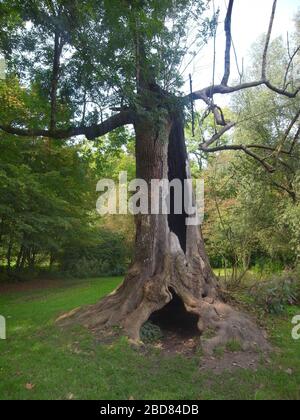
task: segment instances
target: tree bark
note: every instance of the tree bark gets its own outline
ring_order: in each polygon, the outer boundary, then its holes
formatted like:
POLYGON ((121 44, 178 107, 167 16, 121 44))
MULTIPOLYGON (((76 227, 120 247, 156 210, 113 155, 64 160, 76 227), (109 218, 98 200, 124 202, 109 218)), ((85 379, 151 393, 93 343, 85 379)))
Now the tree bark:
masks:
MULTIPOLYGON (((186 226, 186 215, 176 215, 171 213, 171 215, 140 215, 136 217, 136 244, 134 261, 123 283, 117 290, 97 304, 65 315, 58 320, 60 324, 79 323, 89 328, 96 333, 110 327, 119 326, 123 328, 126 335, 135 342, 140 342, 140 329, 154 314, 172 317, 172 314, 164 315, 162 309, 169 305, 172 300, 182 300, 187 314, 194 314, 200 335, 208 329, 215 330, 215 337, 202 341, 204 352, 211 353, 214 348, 231 340, 238 340, 245 349, 257 346, 265 350, 268 346, 263 334, 248 317, 229 307, 220 300, 218 286, 207 256, 200 228, 196 226, 186 226)), ((149 117, 138 118, 135 123, 137 168, 137 177, 146 181, 150 185, 151 179, 178 179, 182 181, 190 177, 188 159, 184 135, 183 115, 179 112, 155 121, 149 117)), ((172 311, 176 311, 175 304, 172 311)))
POLYGON ((8 248, 6 257, 7 263, 7 272, 10 273, 11 271, 11 262, 12 256, 13 242, 11 237, 9 241, 8 248))

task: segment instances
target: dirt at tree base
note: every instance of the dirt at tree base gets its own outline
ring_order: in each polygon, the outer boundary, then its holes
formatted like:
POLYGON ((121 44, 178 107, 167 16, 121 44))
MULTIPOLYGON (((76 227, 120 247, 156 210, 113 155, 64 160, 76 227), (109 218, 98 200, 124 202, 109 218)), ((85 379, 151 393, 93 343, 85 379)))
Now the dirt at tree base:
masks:
POLYGON ((256 371, 262 363, 268 363, 268 359, 264 357, 258 352, 233 352, 225 351, 222 357, 213 357, 213 356, 201 358, 201 362, 200 369, 201 372, 211 371, 215 374, 219 375, 225 372, 232 372, 241 369, 256 371))
MULTIPOLYGON (((154 343, 144 343, 139 346, 133 345, 134 349, 140 354, 149 355, 154 349, 159 351, 162 357, 171 358, 175 356, 180 356, 191 359, 198 358, 199 362, 199 372, 211 372, 216 375, 220 375, 225 372, 233 372, 242 369, 256 372, 262 365, 271 364, 269 357, 271 346, 269 352, 251 351, 231 351, 221 348, 221 354, 207 355, 203 354, 201 346, 201 337, 193 335, 189 332, 183 330, 173 331, 169 331, 165 330, 161 339, 154 343)), ((99 330, 94 332, 97 345, 112 346, 122 335, 121 331, 105 329, 100 335, 99 330)))
POLYGON ((154 344, 154 348, 160 349, 163 354, 171 356, 176 355, 182 355, 186 357, 190 358, 195 356, 199 350, 200 346, 200 337, 183 337, 179 334, 174 333, 170 332, 165 332, 163 337, 158 343, 154 344))
MULTIPOLYGON (((24 281, 22 282, 20 281, 0 283, 0 294, 18 293, 25 292, 32 292, 40 290, 47 290, 55 288, 61 288, 65 286, 64 282, 60 279, 33 279, 35 280, 24 281)), ((72 286, 71 282, 66 285, 68 286, 72 286)))
POLYGON ((256 371, 262 363, 269 363, 268 354, 259 352, 249 351, 241 351, 233 352, 225 350, 223 351, 221 356, 213 356, 203 355, 201 351, 201 338, 196 336, 193 337, 185 336, 171 332, 164 331, 164 337, 159 342, 153 345, 155 348, 160 350, 163 356, 169 357, 179 355, 188 358, 192 358, 199 357, 200 366, 199 368, 200 372, 204 372, 211 371, 215 374, 219 375, 226 371, 231 372, 241 369, 256 371))

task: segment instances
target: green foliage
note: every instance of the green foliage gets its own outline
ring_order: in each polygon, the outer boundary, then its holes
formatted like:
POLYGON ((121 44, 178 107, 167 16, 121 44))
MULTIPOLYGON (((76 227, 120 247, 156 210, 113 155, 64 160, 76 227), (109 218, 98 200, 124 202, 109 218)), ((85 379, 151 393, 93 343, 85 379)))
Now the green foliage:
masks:
POLYGON ((239 341, 235 340, 231 340, 233 341, 229 341, 226 346, 226 350, 233 353, 240 352, 242 351, 242 347, 239 341))
MULTIPOLYGON (((241 152, 233 152, 214 154, 205 159, 203 155, 197 153, 198 136, 204 134, 208 138, 212 135, 213 125, 209 120, 194 140, 189 138, 189 149, 194 157, 194 173, 205 178, 206 184, 205 223, 203 229, 208 251, 214 267, 224 268, 233 268, 232 280, 239 281, 247 269, 254 267, 257 272, 277 272, 285 268, 294 268, 299 258, 300 252, 299 222, 300 218, 299 205, 300 189, 299 185, 300 167, 300 143, 293 140, 297 130, 297 123, 286 139, 283 134, 298 111, 300 106, 299 97, 289 100, 266 89, 257 88, 242 91, 235 95, 231 105, 232 120, 239 120, 236 130, 221 140, 225 144, 250 145, 257 154, 277 170, 270 174, 259 162, 241 152), (272 152, 272 149, 288 151, 292 150, 292 156, 288 153, 272 152)), ((275 39, 270 48, 269 73, 275 84, 280 85, 284 78, 287 58, 285 45, 281 39, 275 39)), ((260 40, 253 48, 253 64, 248 70, 247 78, 252 79, 258 78, 257 71, 260 67, 261 57, 264 43, 260 40)), ((289 77, 292 83, 296 83, 297 69, 296 64, 289 77)))
MULTIPOLYGON (((130 258, 132 234, 128 234, 126 223, 116 226, 110 223, 110 235, 105 228, 105 220, 100 226, 96 217, 95 205, 96 201, 95 186, 100 178, 109 177, 117 180, 119 171, 128 169, 130 178, 134 177, 135 169, 134 148, 131 134, 125 129, 120 129, 92 144, 86 141, 62 143, 48 139, 26 139, 0 134, 0 275, 2 279, 14 278, 23 279, 47 269, 82 277, 109 274, 123 274, 130 258), (71 259, 72 252, 76 254, 76 258, 71 259), (127 241, 123 240, 126 233, 127 241), (119 235, 113 231, 120 231, 119 235)), ((31 119, 33 128, 38 108, 41 122, 48 112, 42 113, 45 102, 33 88, 30 93, 23 88, 15 77, 8 77, 6 81, 0 83, 0 105, 5 111, 1 113, 1 124, 16 115, 20 120, 31 119)))
POLYGON ((101 229, 97 238, 94 238, 92 245, 84 247, 74 244, 70 247, 67 245, 61 257, 61 265, 63 272, 68 273, 72 276, 83 278, 113 275, 112 276, 124 275, 130 262, 131 252, 130 248, 124 235, 120 233, 101 229))
POLYGON ((148 322, 144 324, 142 328, 140 333, 141 339, 144 343, 153 343, 157 342, 163 338, 163 334, 159 326, 156 325, 149 321, 148 322))
POLYGON ((254 299, 254 304, 264 310, 264 312, 271 314, 281 314, 284 312, 287 305, 295 305, 300 303, 300 283, 298 274, 288 273, 287 274, 274 276, 269 280, 261 283, 257 283, 252 289, 251 294, 254 299))
MULTIPOLYGON (((129 239, 132 235, 128 234, 126 225, 118 226, 111 224, 109 231, 105 227, 105 222, 99 225, 96 215, 95 204, 96 200, 95 187, 98 180, 107 169, 111 170, 116 162, 126 165, 126 151, 118 152, 123 146, 124 141, 116 142, 114 154, 111 150, 95 158, 95 153, 86 142, 74 145, 70 143, 65 145, 47 139, 43 140, 19 139, 5 135, 0 136, 0 263, 0 273, 2 278, 13 277, 23 279, 38 270, 52 269, 72 275, 83 277, 110 274, 123 274, 131 258, 132 247, 129 239)), ((132 172, 136 169, 134 163, 132 172)))
MULTIPOLYGON (((291 239, 290 243, 292 251, 296 256, 299 261, 300 257, 300 203, 299 202, 295 203, 290 203, 286 206, 285 210, 282 214, 280 221, 281 226, 285 229, 288 233, 291 239)), ((297 187, 299 192, 297 192, 298 196, 300 191, 299 186, 299 178, 297 181, 298 186, 297 187)))
MULTIPOLYGON (((212 34, 216 21, 203 16, 191 47, 189 40, 190 25, 196 15, 200 19, 208 7, 208 2, 201 0, 154 0, 136 1, 102 0, 46 1, 2 0, 0 4, 0 51, 5 55, 8 65, 9 75, 18 75, 25 94, 32 99, 29 102, 30 115, 25 115, 21 121, 26 125, 47 126, 50 118, 50 100, 54 53, 53 48, 55 36, 59 36, 62 46, 59 86, 57 93, 57 122, 59 127, 66 127, 75 122, 89 124, 99 123, 110 108, 128 106, 142 107, 136 89, 137 62, 148 81, 156 80, 158 84, 170 91, 176 91, 182 85, 181 68, 182 61, 186 54, 195 54, 212 34)), ((5 121, 10 124, 14 117, 5 121)))
POLYGON ((37 142, 30 139, 21 141, 12 137, 1 135, 0 140, 0 191, 1 195, 0 214, 0 257, 2 261, 6 259, 8 269, 22 270, 26 267, 34 268, 38 260, 43 261, 55 256, 60 250, 64 243, 76 237, 85 236, 90 217, 88 212, 92 204, 93 197, 91 193, 92 178, 88 163, 80 152, 80 146, 72 146, 56 144, 46 140, 37 142))
POLYGON ((225 349, 224 347, 220 346, 218 348, 217 346, 214 350, 214 356, 220 359, 222 359, 224 357, 225 349))

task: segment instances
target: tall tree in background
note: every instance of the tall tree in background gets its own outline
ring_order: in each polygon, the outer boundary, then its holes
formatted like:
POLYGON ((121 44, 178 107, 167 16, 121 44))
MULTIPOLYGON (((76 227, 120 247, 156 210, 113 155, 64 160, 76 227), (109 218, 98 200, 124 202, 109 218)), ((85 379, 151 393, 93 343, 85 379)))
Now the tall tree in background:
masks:
MULTIPOLYGON (((194 160, 202 171, 201 175, 206 177, 206 217, 203 230, 208 252, 217 268, 223 261, 224 266, 238 268, 239 273, 233 269, 232 278, 241 279, 250 263, 263 270, 295 266, 299 252, 299 223, 295 223, 296 217, 299 221, 299 187, 300 155, 299 142, 294 142, 298 127, 296 123, 293 134, 285 139, 285 149, 294 153, 273 153, 272 149, 276 148, 282 138, 283 127, 288 126, 300 108, 300 94, 292 101, 267 89, 259 88, 244 90, 236 94, 230 104, 231 117, 239 122, 237 129, 222 138, 222 146, 255 145, 266 149, 265 157, 275 170, 267 171, 261 163, 240 151, 230 150, 226 153, 221 152, 208 155, 207 164, 199 149, 199 138, 201 131, 198 127, 198 135, 193 139, 187 130, 188 145, 194 160)), ((289 62, 289 53, 286 47, 286 38, 277 37, 270 45, 269 51, 270 63, 268 72, 279 85, 285 78, 285 72, 289 62)), ((261 36, 251 49, 252 64, 246 69, 248 80, 259 78, 261 55, 265 40, 261 36)), ((202 124, 202 132, 209 131, 213 134, 214 120, 207 120, 209 127, 202 124)), ((239 284, 232 280, 232 286, 239 284)))
MULTIPOLYGON (((196 53, 200 46, 215 30, 216 16, 211 21, 203 18, 207 2, 200 0, 91 0, 75 1, 43 0, 7 1, 0 1, 2 26, 0 40, 11 72, 15 71, 26 88, 21 94, 25 105, 23 114, 16 117, 13 112, 3 112, 0 116, 0 130, 19 136, 44 137, 63 140, 82 135, 92 140, 125 125, 133 125, 135 131, 137 176, 150 184, 152 179, 189 179, 188 159, 184 134, 184 111, 196 100, 204 102, 207 107, 206 115, 214 115, 217 129, 212 137, 203 141, 199 148, 205 153, 227 150, 240 150, 259 161, 271 173, 274 169, 264 154, 266 151, 279 154, 287 153, 284 139, 293 134, 299 113, 293 119, 280 144, 272 148, 255 145, 219 145, 219 139, 236 124, 226 120, 222 111, 214 102, 214 95, 232 93, 256 87, 266 87, 284 97, 294 99, 300 90, 290 83, 292 56, 288 65, 284 86, 278 88, 268 79, 268 53, 277 1, 275 0, 262 58, 262 70, 257 81, 229 86, 231 67, 231 24, 234 0, 229 1, 225 24, 226 46, 223 77, 221 82, 184 96, 180 92, 180 64, 189 52, 190 44, 196 53), (189 29, 193 26, 198 28, 196 38, 190 42, 189 29)), ((161 215, 139 215, 136 219, 136 244, 134 261, 124 282, 117 291, 94 306, 72 314, 71 321, 79 322, 95 330, 116 325, 123 327, 127 335, 134 340, 138 340, 141 327, 153 313, 161 310, 176 297, 180 298, 188 312, 196 316, 199 332, 214 328, 216 336, 206 341, 204 348, 209 352, 216 346, 232 339, 240 340, 245 348, 255 345, 266 346, 264 336, 247 317, 221 302, 217 285, 205 251, 202 236, 198 227, 186 225, 187 215, 161 215)))

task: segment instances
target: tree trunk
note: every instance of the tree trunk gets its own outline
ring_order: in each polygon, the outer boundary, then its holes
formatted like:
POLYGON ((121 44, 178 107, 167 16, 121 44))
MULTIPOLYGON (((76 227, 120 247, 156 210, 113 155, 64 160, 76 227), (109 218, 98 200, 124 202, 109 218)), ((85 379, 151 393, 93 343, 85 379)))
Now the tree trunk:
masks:
MULTIPOLYGON (((267 344, 263 335, 251 320, 223 303, 218 297, 218 286, 207 256, 200 228, 196 226, 186 226, 186 215, 176 215, 171 213, 171 215, 140 215, 136 217, 136 244, 134 261, 123 283, 117 290, 94 306, 77 310, 65 315, 58 320, 61 325, 77 322, 89 328, 96 333, 106 327, 121 326, 128 337, 135 342, 140 342, 140 331, 143 324, 155 315, 156 322, 161 316, 177 319, 178 305, 171 302, 184 303, 185 315, 192 314, 196 324, 199 334, 203 334, 207 329, 217 331, 214 338, 202 341, 204 351, 211 353, 216 346, 222 345, 231 340, 239 340, 245 349, 258 345, 262 348, 266 348, 267 344)), ((181 113, 155 123, 149 118, 141 118, 135 123, 136 140, 137 178, 144 179, 149 185, 152 179, 185 179, 190 178, 187 152, 185 143, 183 119, 181 113)))
POLYGON ((10 237, 8 248, 6 257, 7 263, 7 272, 10 273, 11 271, 11 262, 12 256, 13 242, 11 238, 10 237))
POLYGON ((22 246, 21 244, 20 249, 18 253, 16 265, 16 270, 19 270, 20 266, 23 253, 23 244, 22 246))

